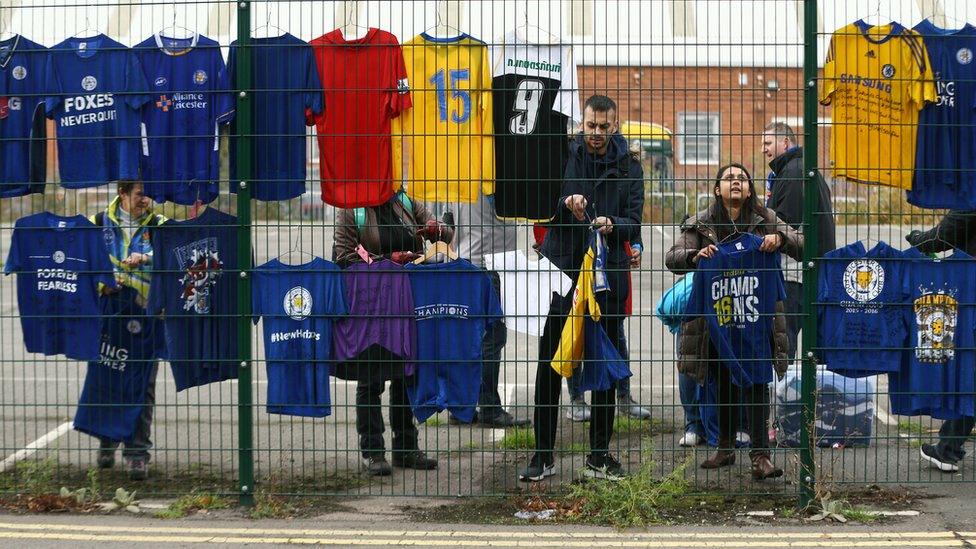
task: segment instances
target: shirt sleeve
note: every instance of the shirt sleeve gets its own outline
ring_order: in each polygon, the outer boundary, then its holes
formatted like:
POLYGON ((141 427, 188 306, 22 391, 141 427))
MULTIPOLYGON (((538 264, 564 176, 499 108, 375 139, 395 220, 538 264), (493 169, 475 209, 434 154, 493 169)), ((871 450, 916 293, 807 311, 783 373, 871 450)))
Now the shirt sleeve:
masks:
POLYGON ((24 265, 23 264, 19 243, 21 231, 16 226, 11 237, 10 246, 6 260, 4 264, 4 274, 8 275, 14 272, 22 270, 24 265))
MULTIPOLYGON (((152 269, 150 269, 150 284, 147 299, 147 314, 156 315, 162 312, 165 307, 163 296, 164 275, 165 261, 160 260, 155 262, 152 269)), ((160 231, 155 230, 150 233, 152 247, 154 251, 159 251, 161 243, 160 231)))
POLYGON ((45 67, 45 80, 46 86, 50 93, 45 99, 45 113, 47 117, 53 119, 57 110, 61 106, 63 90, 60 80, 55 61, 60 52, 55 51, 48 55, 45 67))
POLYGON ((823 71, 823 75, 820 90, 820 96, 819 100, 822 105, 830 105, 836 86, 836 44, 837 36, 836 34, 830 38, 826 60, 823 71))
POLYGON ((495 178, 495 162, 493 114, 493 93, 491 87, 492 80, 491 65, 488 47, 484 45, 481 49, 481 71, 480 80, 478 84, 480 113, 483 138, 482 143, 482 170, 483 192, 488 197, 494 194, 495 178))
POLYGON ((700 263, 698 273, 694 276, 689 297, 685 307, 684 313, 690 318, 701 316, 706 313, 705 300, 706 289, 707 283, 711 278, 709 271, 712 267, 710 264, 711 260, 703 258, 700 263))
POLYGON ((389 104, 388 113, 391 118, 396 118, 403 112, 412 107, 412 99, 410 91, 409 81, 401 45, 394 38, 391 50, 392 75, 394 80, 391 91, 389 104))
POLYGON ((93 286, 96 291, 102 285, 111 288, 117 288, 119 285, 115 278, 114 266, 111 262, 111 253, 101 235, 101 231, 97 229, 95 225, 83 227, 81 230, 90 232, 91 237, 89 255, 91 262, 91 271, 94 276, 94 280, 95 284, 93 286))
POLYGON ((317 115, 322 113, 324 108, 324 91, 315 61, 311 46, 304 46, 304 69, 306 77, 305 88, 305 102, 308 125, 314 125, 314 116, 308 116, 308 113, 317 115))
POLYGON ((337 266, 332 266, 328 274, 331 278, 330 288, 329 307, 328 314, 339 316, 348 315, 348 309, 346 302, 342 273, 337 266))
POLYGON ((485 324, 487 325, 504 318, 504 313, 500 299, 499 292, 496 292, 490 278, 486 273, 482 273, 483 282, 485 289, 485 324))
POLYGON ((918 47, 912 49, 912 67, 913 71, 911 75, 910 90, 911 97, 920 110, 925 103, 935 102, 937 98, 937 92, 935 84, 935 79, 928 53, 920 36, 913 31, 911 39, 918 47))
POLYGON ((149 87, 145 74, 136 54, 130 50, 126 56, 126 94, 125 101, 133 110, 138 110, 150 100, 148 93, 149 87))
POLYGON ((217 76, 215 89, 213 94, 215 119, 216 124, 224 124, 228 123, 233 119, 235 112, 235 103, 229 67, 224 62, 219 47, 214 45, 214 64, 217 76))
POLYGON ((561 47, 563 52, 560 67, 560 89, 557 95, 554 110, 562 113, 567 116, 570 122, 575 125, 581 122, 581 112, 577 69, 572 46, 565 45, 561 47))

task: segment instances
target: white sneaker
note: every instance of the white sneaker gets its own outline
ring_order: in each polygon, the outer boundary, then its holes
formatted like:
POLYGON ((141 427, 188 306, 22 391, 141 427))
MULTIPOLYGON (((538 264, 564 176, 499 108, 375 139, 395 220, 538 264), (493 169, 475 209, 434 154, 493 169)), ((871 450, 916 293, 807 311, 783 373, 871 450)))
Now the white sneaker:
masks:
POLYGON ((679 441, 679 446, 686 447, 693 447, 698 445, 702 443, 700 437, 694 432, 686 432, 683 437, 679 441))
POLYGON ((750 435, 745 432, 740 431, 736 433, 736 443, 740 445, 751 444, 751 439, 750 435))

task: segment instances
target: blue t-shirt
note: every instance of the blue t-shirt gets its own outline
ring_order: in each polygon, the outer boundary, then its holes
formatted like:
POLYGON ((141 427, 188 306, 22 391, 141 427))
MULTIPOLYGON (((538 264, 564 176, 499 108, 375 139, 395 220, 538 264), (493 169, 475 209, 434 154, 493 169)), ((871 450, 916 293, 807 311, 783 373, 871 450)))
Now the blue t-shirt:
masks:
POLYGON ((976 51, 976 28, 968 24, 956 31, 937 28, 926 18, 913 28, 920 33, 927 50, 935 79, 938 96, 936 102, 927 104, 919 113, 915 170, 913 174, 913 188, 907 193, 908 201, 917 206, 931 208, 976 208, 976 112, 976 66, 973 62, 976 51))
POLYGON ((866 250, 862 242, 858 241, 827 253, 823 259, 819 277, 818 300, 821 304, 818 311, 820 331, 818 344, 822 348, 821 355, 828 369, 847 377, 861 377, 899 370, 908 331, 906 309, 911 288, 909 265, 902 252, 881 241, 870 250, 866 250))
POLYGON ((303 265, 286 265, 274 259, 256 268, 253 274, 253 307, 254 321, 264 317, 263 331, 268 381, 267 408, 268 413, 315 417, 324 417, 331 414, 330 384, 332 354, 332 331, 333 317, 346 314, 347 310, 344 297, 341 272, 337 265, 319 257, 303 265))
POLYGON ((744 234, 736 239, 718 246, 718 252, 710 259, 700 259, 686 313, 690 316, 705 316, 710 338, 724 366, 729 369, 733 383, 741 388, 760 383, 768 383, 773 380, 772 359, 772 329, 776 301, 785 299, 785 290, 779 254, 758 251, 763 239, 753 234, 744 234))
MULTIPOLYGON (((252 94, 247 104, 251 106, 253 115, 252 159, 250 188, 252 198, 267 201, 286 200, 304 194, 306 185, 306 125, 313 124, 309 113, 320 114, 323 108, 323 89, 309 44, 287 33, 278 37, 253 39, 249 48, 252 61, 252 94)), ((237 89, 236 70, 236 58, 239 53, 236 41, 232 43, 228 63, 234 89, 237 89)), ((232 145, 230 155, 231 191, 236 193, 238 187, 236 151, 232 145)))
POLYGON ((976 330, 976 284, 976 260, 958 249, 949 257, 939 260, 930 259, 914 249, 903 252, 911 261, 911 308, 906 307, 910 325, 908 350, 905 354, 901 371, 889 375, 891 412, 902 415, 925 415, 946 420, 974 415, 974 373, 976 358, 974 330, 976 330))
POLYGON ((416 417, 422 422, 432 415, 448 408, 454 417, 464 422, 472 422, 481 384, 482 366, 482 342, 489 324, 504 317, 499 298, 486 271, 463 259, 442 263, 415 265, 407 265, 414 302, 414 309, 417 322, 417 369, 415 382, 406 389, 416 417))
POLYGON ((46 172, 46 129, 43 105, 47 92, 44 75, 47 58, 46 48, 19 35, 0 41, 0 199, 43 192, 46 172))
POLYGON ((65 188, 82 188, 103 185, 110 181, 139 178, 140 146, 140 109, 148 100, 146 79, 134 51, 101 34, 91 38, 70 38, 51 48, 46 73, 46 85, 52 95, 46 99, 47 116, 55 120, 61 183, 65 188))
POLYGON ((153 382, 156 371, 155 360, 162 346, 162 325, 156 318, 146 315, 145 309, 135 304, 138 294, 134 289, 126 287, 119 292, 102 298, 103 318, 101 341, 101 360, 88 363, 86 377, 73 423, 73 429, 101 438, 117 441, 131 440, 144 406, 148 387, 153 382))
POLYGON ((237 243, 237 218, 210 207, 195 218, 183 221, 170 220, 155 228, 150 235, 154 256, 147 309, 149 314, 165 313, 165 357, 169 360, 178 390, 237 377, 238 359, 237 328, 238 303, 237 289, 239 274, 237 243))
POLYGON ((113 268, 99 228, 82 216, 62 217, 46 211, 16 220, 4 270, 6 274, 17 272, 17 295, 20 319, 27 351, 49 355, 65 354, 68 358, 80 360, 99 360, 101 310, 98 301, 98 283, 115 288, 113 268))
POLYGON ((142 123, 145 130, 141 163, 145 194, 158 202, 171 201, 188 206, 198 200, 208 204, 217 197, 219 174, 218 125, 229 122, 233 116, 234 104, 227 70, 217 42, 200 35, 184 39, 161 36, 157 33, 134 48, 145 74, 150 89, 150 100, 142 109, 142 123))

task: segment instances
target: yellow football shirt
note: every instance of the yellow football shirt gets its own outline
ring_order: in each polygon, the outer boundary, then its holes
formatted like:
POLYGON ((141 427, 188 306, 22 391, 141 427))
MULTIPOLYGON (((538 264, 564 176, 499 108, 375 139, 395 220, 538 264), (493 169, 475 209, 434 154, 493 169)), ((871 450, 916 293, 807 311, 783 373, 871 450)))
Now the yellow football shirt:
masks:
POLYGON ((861 20, 838 29, 832 36, 824 69, 820 100, 822 104, 832 106, 832 131, 830 147, 830 165, 835 176, 857 181, 911 189, 914 166, 918 115, 925 103, 936 101, 936 87, 927 52, 919 34, 896 23, 872 27, 861 20))
POLYGON ((403 165, 408 195, 421 200, 432 202, 477 202, 480 184, 486 196, 494 193, 495 165, 491 82, 492 78, 488 49, 485 43, 466 35, 453 38, 434 38, 424 33, 403 44, 405 62, 413 100, 413 107, 393 121, 393 132, 403 137, 405 160, 394 159, 395 166, 403 165))

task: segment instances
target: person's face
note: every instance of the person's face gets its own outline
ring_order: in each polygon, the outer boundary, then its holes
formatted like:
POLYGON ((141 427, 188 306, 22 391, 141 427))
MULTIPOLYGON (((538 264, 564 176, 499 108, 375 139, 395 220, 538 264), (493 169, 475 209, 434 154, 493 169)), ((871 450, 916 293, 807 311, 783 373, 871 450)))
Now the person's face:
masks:
POLYGON ((603 112, 594 111, 591 107, 587 107, 583 114, 583 120, 582 127, 585 140, 588 149, 591 153, 604 154, 609 146, 610 138, 617 130, 617 119, 615 110, 603 112))
POLYGON ((150 199, 143 194, 143 185, 137 182, 132 188, 130 192, 126 193, 120 193, 120 206, 134 218, 140 217, 146 213, 150 205, 150 199))
POLYGON ((791 144, 788 138, 770 133, 766 133, 762 135, 762 151, 767 161, 770 161, 786 152, 790 148, 791 144))
POLYGON ((726 169, 720 178, 718 189, 716 189, 716 193, 726 207, 734 206, 737 207, 743 203, 751 194, 748 177, 744 171, 738 167, 733 166, 726 169))

